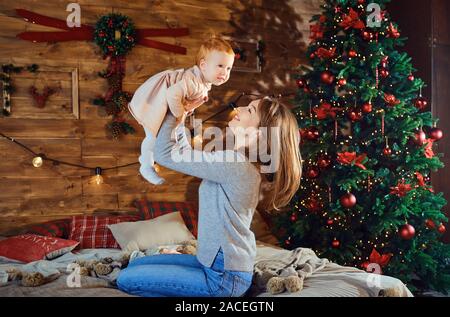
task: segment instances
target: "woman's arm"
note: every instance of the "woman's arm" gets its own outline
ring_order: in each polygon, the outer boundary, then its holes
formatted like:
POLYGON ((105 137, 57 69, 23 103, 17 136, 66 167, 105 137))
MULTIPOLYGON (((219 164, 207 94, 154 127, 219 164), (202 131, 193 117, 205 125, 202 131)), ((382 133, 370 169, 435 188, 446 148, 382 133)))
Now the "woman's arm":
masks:
POLYGON ((191 147, 184 132, 184 127, 177 129, 178 139, 176 143, 171 137, 173 129, 176 127, 176 120, 172 114, 168 113, 160 129, 155 143, 154 156, 156 162, 163 166, 182 173, 209 180, 220 183, 242 182, 242 177, 250 177, 256 173, 249 173, 249 169, 253 168, 249 162, 236 159, 235 151, 219 151, 214 153, 196 150, 191 147))

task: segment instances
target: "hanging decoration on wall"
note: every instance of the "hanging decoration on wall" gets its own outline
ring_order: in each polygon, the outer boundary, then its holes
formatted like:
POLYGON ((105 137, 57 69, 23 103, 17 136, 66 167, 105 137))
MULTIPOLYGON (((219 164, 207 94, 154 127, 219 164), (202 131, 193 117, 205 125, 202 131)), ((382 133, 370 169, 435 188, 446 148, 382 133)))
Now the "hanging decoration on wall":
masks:
POLYGON ((34 102, 34 106, 38 108, 44 108, 47 101, 50 95, 56 93, 56 89, 46 86, 44 88, 42 93, 39 93, 36 87, 34 85, 29 88, 29 91, 33 98, 34 102))
POLYGON ((155 29, 154 28, 136 29, 132 20, 125 15, 114 13, 102 16, 93 27, 82 23, 80 27, 72 28, 66 25, 66 21, 42 15, 24 9, 16 9, 17 14, 22 17, 28 22, 60 29, 65 31, 47 32, 23 32, 17 35, 21 39, 34 42, 55 42, 81 40, 93 41, 100 47, 104 59, 108 58, 108 66, 106 70, 98 75, 108 80, 108 89, 105 95, 97 98, 92 102, 96 105, 104 106, 107 113, 112 116, 112 121, 106 127, 113 139, 117 139, 123 134, 134 133, 134 128, 124 120, 123 114, 127 112, 126 105, 131 99, 131 95, 122 90, 122 84, 125 73, 125 57, 136 44, 177 54, 186 55, 186 48, 145 38, 149 37, 179 37, 189 35, 189 28, 181 28, 155 29))
POLYGON ((38 65, 34 64, 24 67, 19 67, 12 64, 3 64, 1 67, 0 80, 2 88, 2 99, 3 99, 1 115, 5 116, 9 116, 11 113, 11 95, 15 90, 12 84, 11 75, 13 73, 20 73, 25 69, 30 72, 35 73, 38 69, 38 65))

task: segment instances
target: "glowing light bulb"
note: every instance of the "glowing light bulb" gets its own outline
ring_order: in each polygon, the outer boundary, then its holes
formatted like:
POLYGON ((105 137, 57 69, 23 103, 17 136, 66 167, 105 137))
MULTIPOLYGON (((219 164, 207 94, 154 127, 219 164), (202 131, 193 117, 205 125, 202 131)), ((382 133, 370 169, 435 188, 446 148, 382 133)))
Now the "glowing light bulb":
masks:
POLYGON ((33 166, 37 168, 42 166, 43 165, 43 161, 42 157, 38 156, 36 157, 34 157, 32 161, 33 166))
POLYGON ((92 177, 90 181, 91 184, 95 184, 100 185, 104 183, 104 180, 102 176, 101 177, 102 169, 100 167, 96 167, 95 170, 95 176, 92 177))

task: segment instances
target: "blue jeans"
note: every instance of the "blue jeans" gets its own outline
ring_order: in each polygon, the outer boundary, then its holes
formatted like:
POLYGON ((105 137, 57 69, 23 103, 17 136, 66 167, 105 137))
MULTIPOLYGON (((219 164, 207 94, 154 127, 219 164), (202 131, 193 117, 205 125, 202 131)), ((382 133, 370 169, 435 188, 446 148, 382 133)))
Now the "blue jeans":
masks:
POLYGON ((215 259, 211 267, 206 267, 201 264, 194 255, 178 254, 165 254, 148 256, 139 258, 131 262, 126 269, 121 272, 117 280, 117 284, 120 290, 135 295, 150 297, 170 296, 173 297, 179 296, 184 297, 234 297, 243 296, 250 287, 252 282, 252 273, 235 271, 224 270, 224 259, 222 249, 217 254, 215 259))

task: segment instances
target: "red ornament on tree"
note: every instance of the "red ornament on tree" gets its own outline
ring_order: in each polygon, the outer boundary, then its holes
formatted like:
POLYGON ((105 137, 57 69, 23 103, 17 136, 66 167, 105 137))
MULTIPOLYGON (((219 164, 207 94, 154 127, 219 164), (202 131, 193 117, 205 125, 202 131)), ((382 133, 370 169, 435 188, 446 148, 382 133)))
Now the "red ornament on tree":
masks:
POLYGON ((351 193, 347 193, 340 198, 340 202, 343 207, 348 209, 354 207, 356 203, 356 197, 351 193))
POLYGON ((319 168, 324 169, 328 168, 329 167, 331 163, 331 159, 327 156, 324 155, 324 156, 319 157, 317 164, 318 163, 319 168))
POLYGON ((443 131, 437 128, 432 128, 429 133, 429 138, 435 141, 436 141, 440 140, 443 136, 443 131))
POLYGON ((420 146, 424 144, 426 139, 426 134, 422 131, 424 130, 421 130, 416 133, 415 133, 413 141, 414 141, 414 143, 420 146))
POLYGON ((370 102, 366 102, 368 103, 363 104, 362 108, 362 112, 366 113, 366 114, 371 112, 372 110, 372 104, 370 102))
POLYGON ((410 74, 408 77, 409 82, 410 81, 414 81, 415 78, 414 75, 410 74))
POLYGON ((323 71, 321 75, 321 81, 326 84, 332 84, 334 80, 334 77, 332 73, 328 71, 323 71))
POLYGON ((436 227, 436 226, 433 220, 429 219, 428 218, 425 222, 426 227, 430 229, 435 229, 436 227))
POLYGON ((383 155, 388 156, 390 156, 392 154, 392 150, 391 149, 387 147, 388 148, 384 148, 383 153, 383 155))
POLYGON ((438 230, 438 232, 442 234, 445 233, 446 229, 446 227, 442 224, 440 224, 437 230, 438 230))
POLYGON ((353 58, 357 56, 357 52, 354 50, 349 50, 348 55, 349 57, 353 58))
POLYGON ((399 234, 401 238, 405 240, 409 240, 413 238, 415 234, 415 229, 412 225, 408 224, 404 224, 406 225, 402 225, 399 229, 399 234))
POLYGON ((297 214, 296 213, 292 213, 291 217, 290 218, 291 221, 293 222, 297 221, 297 214))
POLYGON ((420 110, 424 110, 427 106, 428 103, 426 99, 422 97, 420 97, 415 100, 414 105, 416 108, 420 110))
POLYGON ((340 241, 335 239, 335 240, 332 241, 332 247, 335 248, 339 248, 340 244, 340 241))
POLYGON ((298 79, 297 78, 296 83, 299 88, 303 88, 306 87, 306 80, 302 78, 303 79, 298 79))
POLYGON ((313 179, 318 177, 319 175, 319 169, 317 167, 313 166, 309 167, 306 174, 308 178, 313 179))
POLYGON ((328 219, 327 221, 327 225, 332 225, 334 223, 333 219, 328 219))
POLYGON ((347 82, 345 78, 340 78, 338 81, 338 85, 342 87, 343 85, 344 87, 347 83, 347 82))
POLYGON ((306 206, 309 212, 317 212, 321 210, 322 209, 322 205, 318 202, 316 198, 312 197, 314 198, 311 198, 306 206))

